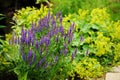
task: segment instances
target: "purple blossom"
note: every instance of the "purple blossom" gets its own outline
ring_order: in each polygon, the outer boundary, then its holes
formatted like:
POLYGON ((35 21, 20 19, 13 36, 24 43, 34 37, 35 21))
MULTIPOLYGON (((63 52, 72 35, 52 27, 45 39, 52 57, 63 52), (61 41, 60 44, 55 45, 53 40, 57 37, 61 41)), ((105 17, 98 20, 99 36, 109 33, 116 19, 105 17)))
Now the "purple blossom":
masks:
POLYGON ((45 42, 46 46, 49 46, 50 42, 50 38, 49 37, 45 37, 45 42))
POLYGON ((60 24, 62 24, 62 15, 60 15, 60 24))
POLYGON ((38 42, 38 41, 36 41, 36 50, 38 50, 38 45, 39 47, 38 42))
POLYGON ((21 38, 21 42, 24 43, 26 38, 27 31, 23 29, 25 28, 22 27, 21 38))
POLYGON ((32 50, 29 50, 28 55, 28 59, 29 61, 32 57, 32 53, 33 55, 32 50))
POLYGON ((34 54, 33 61, 34 63, 36 60, 36 54, 34 54))
POLYGON ((53 28, 56 28, 56 22, 53 16, 52 20, 52 24, 53 28))
POLYGON ((68 49, 66 47, 64 51, 64 56, 66 56, 68 52, 68 49))
POLYGON ((73 52, 72 55, 71 60, 73 60, 75 56, 75 54, 73 52))
POLYGON ((80 41, 83 42, 84 40, 84 38, 82 34, 80 37, 80 41))
POLYGON ((44 36, 42 36, 42 38, 40 40, 40 44, 41 46, 44 42, 44 36))
POLYGON ((86 56, 90 55, 89 54, 89 50, 87 48, 86 52, 86 56))
POLYGON ((62 25, 61 25, 59 29, 59 31, 60 31, 63 36, 64 34, 64 29, 62 25))
POLYGON ((72 52, 71 60, 73 60, 77 52, 77 47, 73 53, 72 52))

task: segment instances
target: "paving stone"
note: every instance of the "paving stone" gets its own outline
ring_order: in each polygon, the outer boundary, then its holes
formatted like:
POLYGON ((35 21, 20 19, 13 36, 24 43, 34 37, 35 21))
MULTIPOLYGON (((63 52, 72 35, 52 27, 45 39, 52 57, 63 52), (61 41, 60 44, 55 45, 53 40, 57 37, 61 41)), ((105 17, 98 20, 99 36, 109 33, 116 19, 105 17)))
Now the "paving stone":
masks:
POLYGON ((120 80, 120 73, 114 73, 110 72, 112 73, 107 73, 106 76, 105 80, 120 80))
POLYGON ((115 66, 117 67, 113 67, 111 71, 112 72, 120 73, 120 66, 115 66))

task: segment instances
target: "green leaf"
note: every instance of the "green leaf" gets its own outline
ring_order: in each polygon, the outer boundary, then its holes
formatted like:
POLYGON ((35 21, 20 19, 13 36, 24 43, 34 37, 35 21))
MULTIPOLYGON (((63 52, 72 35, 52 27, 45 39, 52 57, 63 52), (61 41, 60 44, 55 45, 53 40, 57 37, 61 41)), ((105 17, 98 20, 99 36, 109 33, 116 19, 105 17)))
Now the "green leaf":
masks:
POLYGON ((0 20, 4 19, 4 17, 0 17, 0 20))
POLYGON ((0 25, 0 28, 3 28, 7 26, 0 25))
POLYGON ((14 71, 17 75, 18 76, 18 80, 27 80, 28 71, 23 73, 19 72, 21 71, 19 70, 16 68, 15 67, 14 71))

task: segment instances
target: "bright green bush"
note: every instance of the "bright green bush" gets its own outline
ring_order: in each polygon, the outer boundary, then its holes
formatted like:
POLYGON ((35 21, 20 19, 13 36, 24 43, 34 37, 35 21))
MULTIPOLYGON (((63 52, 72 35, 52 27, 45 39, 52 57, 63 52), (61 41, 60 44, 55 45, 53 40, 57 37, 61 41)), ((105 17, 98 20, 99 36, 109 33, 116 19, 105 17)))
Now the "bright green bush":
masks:
MULTIPOLYGON (((74 70, 78 76, 76 76, 83 80, 86 79, 84 80, 88 80, 92 77, 93 78, 101 77, 103 74, 103 68, 97 60, 93 58, 85 57, 82 59, 80 60, 82 61, 78 61, 75 66, 75 70, 74 70)), ((71 75, 75 73, 72 72, 71 71, 70 76, 74 77, 73 78, 74 80, 75 75, 71 75)), ((75 64, 75 63, 74 62, 74 64, 75 64)))
MULTIPOLYGON (((68 14, 68 15, 64 17, 63 22, 64 25, 68 25, 72 24, 70 22, 74 21, 76 26, 76 32, 74 32, 74 40, 72 44, 73 47, 77 47, 78 49, 78 51, 75 57, 75 62, 74 60, 73 65, 78 66, 82 69, 85 69, 85 67, 82 67, 81 66, 83 63, 84 65, 83 60, 85 56, 88 56, 90 58, 95 59, 101 67, 103 66, 104 68, 102 69, 106 71, 106 67, 110 65, 112 66, 114 65, 118 65, 120 63, 119 48, 118 49, 120 41, 119 38, 119 31, 120 21, 115 22, 110 19, 110 15, 107 13, 106 8, 100 9, 101 8, 96 8, 91 11, 89 10, 85 10, 79 9, 77 14, 68 14), (81 62, 80 64, 77 62, 81 62)), ((74 77, 76 75, 73 73, 77 72, 78 67, 77 69, 75 67, 75 72, 73 69, 72 73, 73 72, 72 76, 74 77)), ((89 77, 96 77, 101 75, 96 75, 91 73, 89 77)), ((96 69, 96 73, 97 72, 101 74, 105 72, 103 71, 102 73, 101 71, 96 69)), ((83 77, 84 72, 80 72, 79 75, 81 77, 83 77)), ((87 75, 84 76, 88 77, 89 74, 85 74, 87 75)), ((70 29, 67 27, 65 27, 65 29, 70 29)), ((86 71, 88 70, 88 73, 90 73, 89 72, 88 68, 86 71)), ((89 65, 91 63, 88 63, 88 67, 89 65)), ((92 66, 94 66, 93 64, 92 66)))
MULTIPOLYGON (((37 21, 42 18, 46 15, 47 15, 47 14, 50 9, 45 6, 41 5, 41 8, 40 9, 36 9, 35 7, 30 8, 32 7, 21 8, 23 9, 17 11, 14 15, 13 20, 15 21, 15 25, 12 27, 13 29, 16 33, 20 33, 20 30, 23 25, 27 30, 31 25, 32 24, 35 22, 39 22, 37 21)), ((38 23, 35 24, 38 25, 38 23)))

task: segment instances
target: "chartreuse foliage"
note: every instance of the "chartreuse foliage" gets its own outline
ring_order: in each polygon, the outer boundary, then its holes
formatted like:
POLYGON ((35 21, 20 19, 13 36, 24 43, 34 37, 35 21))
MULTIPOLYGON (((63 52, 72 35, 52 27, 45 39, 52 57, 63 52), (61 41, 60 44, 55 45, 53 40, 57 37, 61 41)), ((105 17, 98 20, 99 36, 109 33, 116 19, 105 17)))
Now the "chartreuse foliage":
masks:
MULTIPOLYGON (((76 31, 74 34, 74 40, 72 44, 73 47, 77 47, 78 49, 78 51, 75 57, 75 61, 73 61, 74 66, 76 66, 74 70, 70 71, 73 72, 70 74, 74 74, 72 76, 76 75, 74 73, 76 72, 79 76, 81 78, 85 77, 83 78, 93 77, 102 76, 100 75, 106 71, 106 69, 104 68, 99 68, 103 66, 106 67, 109 65, 116 65, 120 63, 119 49, 120 43, 119 31, 120 31, 119 27, 120 25, 120 21, 115 22, 110 19, 110 15, 107 13, 107 9, 105 8, 99 9, 101 8, 96 8, 91 11, 89 10, 84 10, 80 9, 79 8, 78 13, 70 14, 66 15, 63 20, 63 24, 66 25, 70 25, 70 22, 74 21, 76 26, 76 31), (96 63, 96 65, 99 65, 97 70, 96 68, 95 71, 96 73, 92 72, 94 73, 91 72, 96 63), (83 66, 81 65, 87 64, 87 66, 83 66), (84 60, 88 62, 84 63, 84 60), (87 68, 89 65, 89 69, 87 69, 87 68), (92 66, 90 68, 89 64, 90 65, 92 66), (84 56, 88 56, 87 58, 84 56), (92 63, 94 64, 90 64, 91 63, 92 63), (85 70, 87 71, 84 71, 85 70)), ((65 27, 65 29, 70 29, 67 27, 65 27)))
POLYGON ((28 29, 29 27, 30 29, 31 24, 38 21, 38 20, 42 18, 46 15, 47 15, 47 14, 50 9, 51 8, 47 8, 46 6, 41 5, 41 8, 40 9, 36 9, 35 7, 30 8, 32 7, 21 8, 23 9, 16 11, 18 12, 14 14, 13 20, 15 21, 15 25, 13 27, 14 31, 20 33, 21 26, 26 26, 24 27, 28 29))

